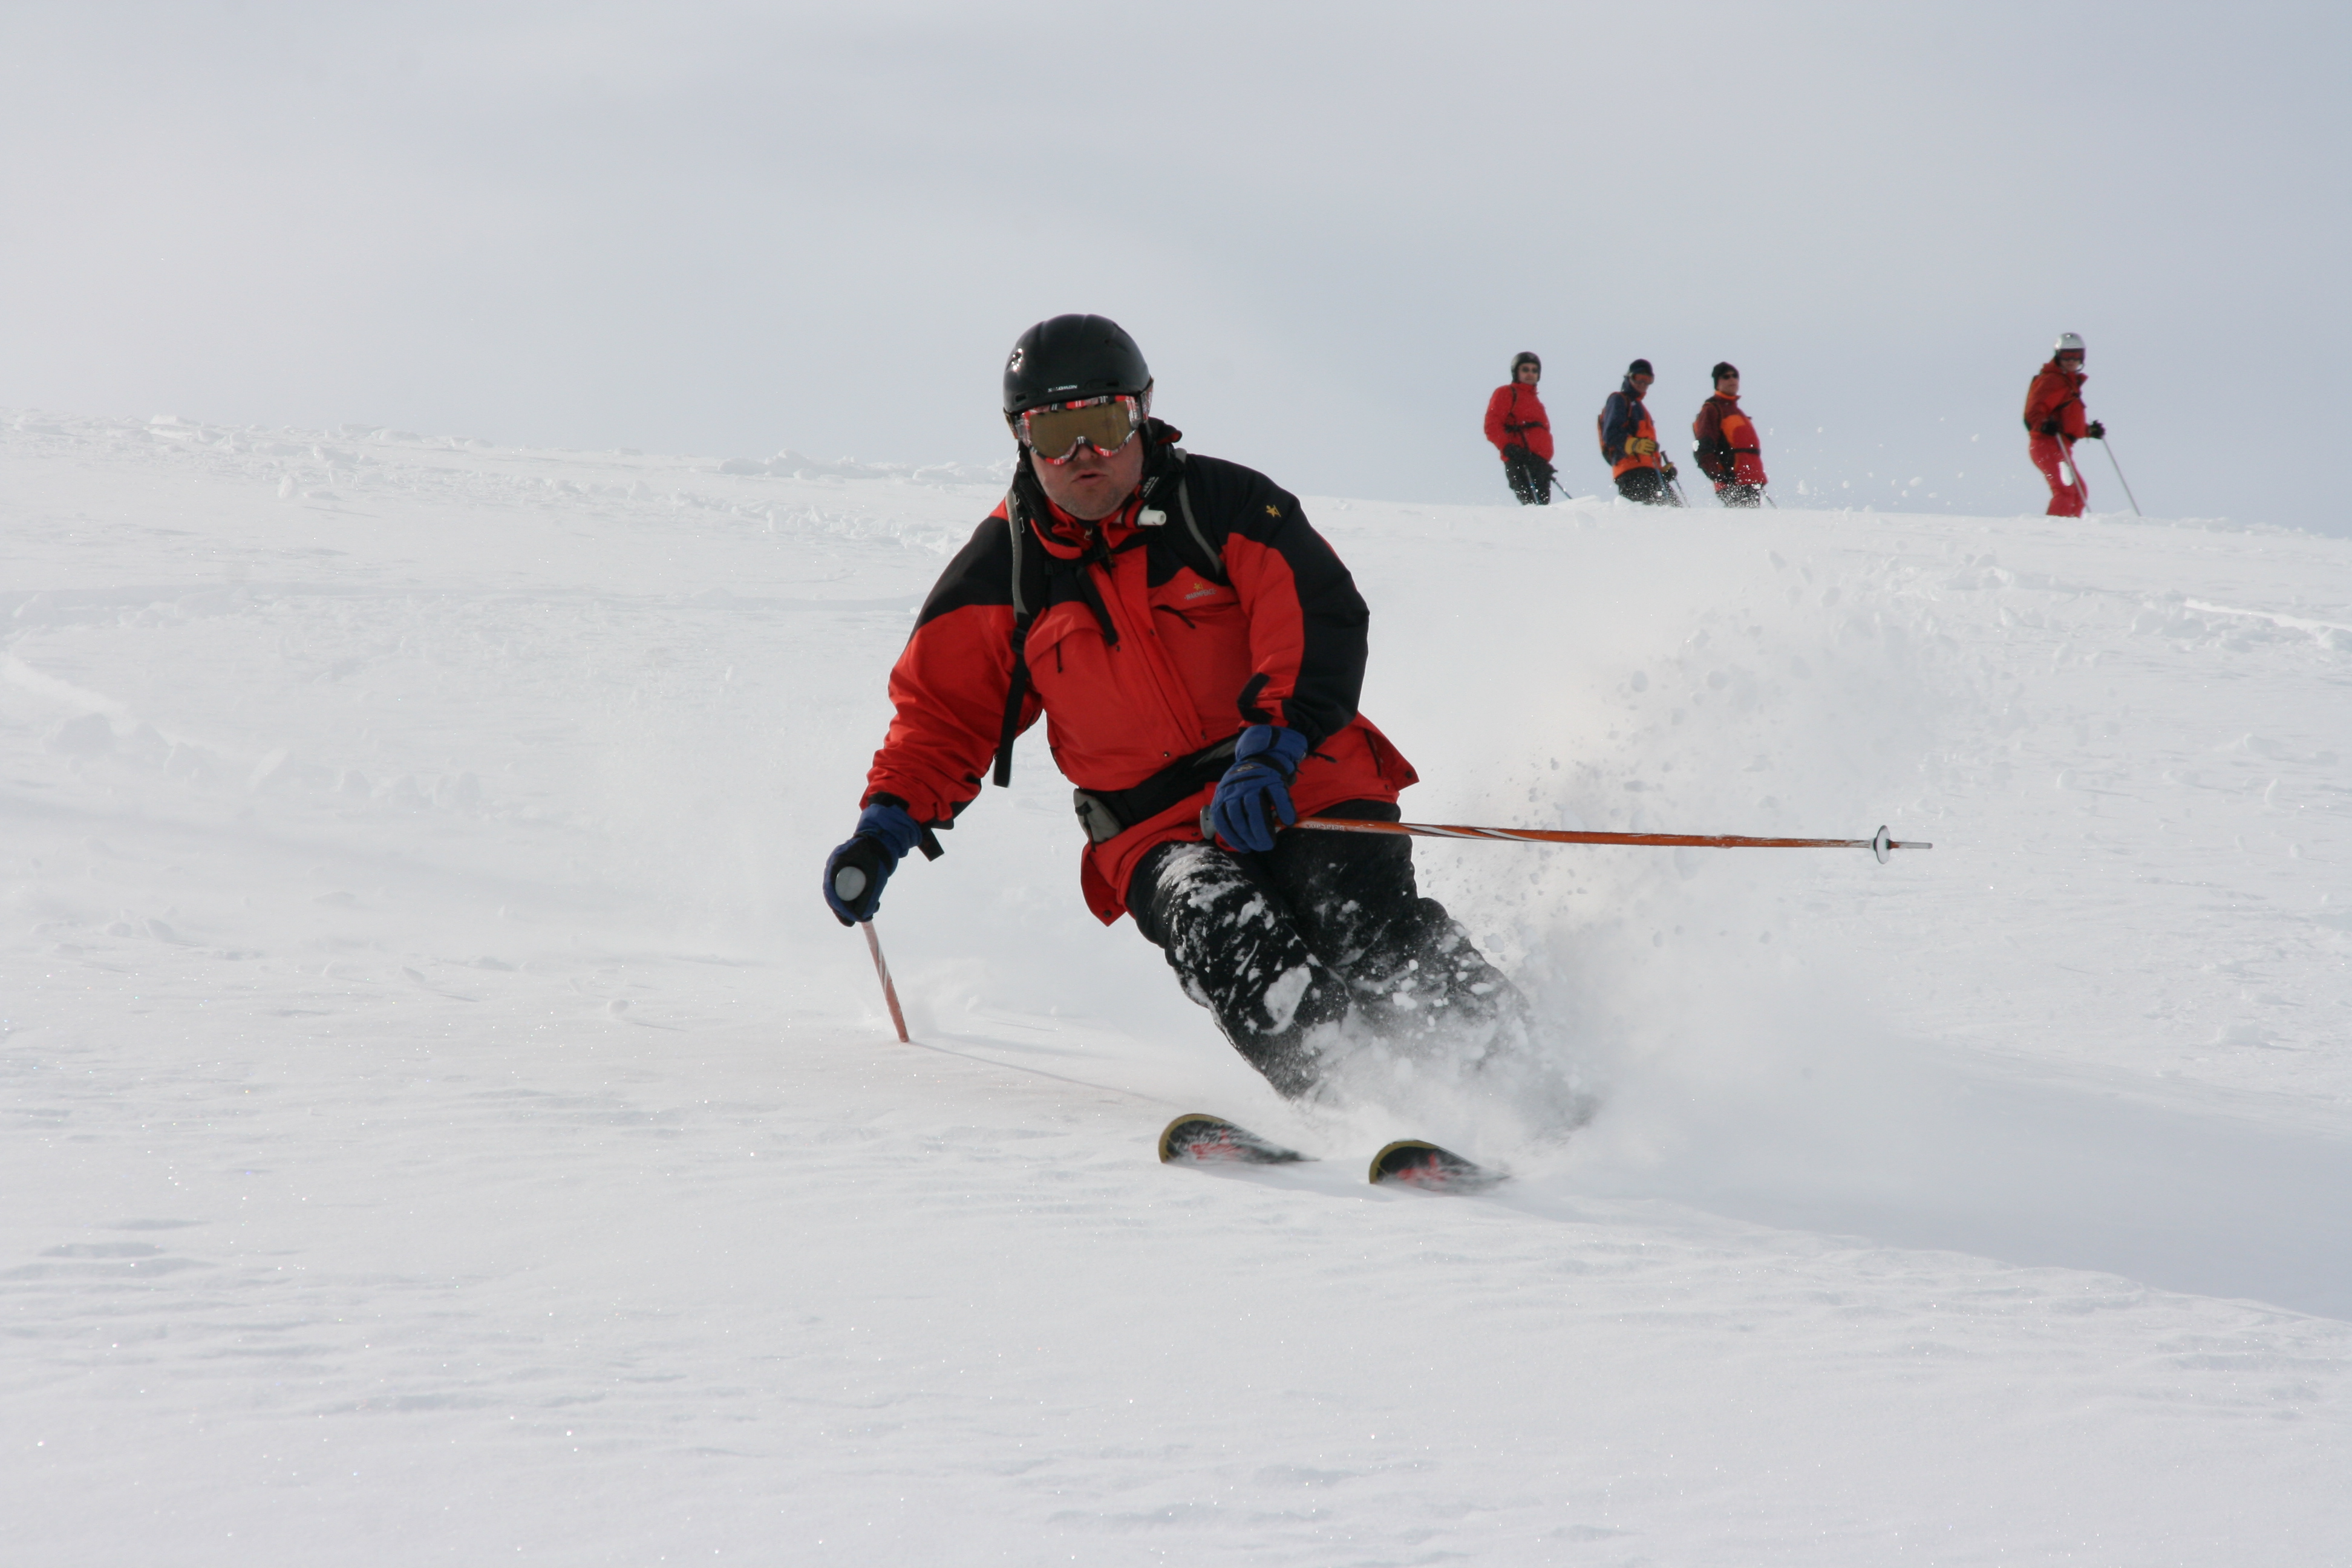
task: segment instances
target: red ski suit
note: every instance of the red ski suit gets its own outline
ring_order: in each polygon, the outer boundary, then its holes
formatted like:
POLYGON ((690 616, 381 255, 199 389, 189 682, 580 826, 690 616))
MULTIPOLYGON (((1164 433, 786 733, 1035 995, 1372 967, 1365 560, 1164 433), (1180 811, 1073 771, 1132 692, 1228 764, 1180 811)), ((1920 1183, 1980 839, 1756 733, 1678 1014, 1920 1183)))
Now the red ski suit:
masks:
MULTIPOLYGON (((1053 507, 1024 466, 1009 493, 936 583, 888 681, 895 716, 870 773, 864 805, 887 795, 928 826, 945 826, 980 793, 1016 679, 1013 510, 1022 513, 1021 598, 1032 616, 1020 652, 1030 679, 1016 721, 1025 731, 1042 712, 1059 770, 1084 792, 1131 792, 1253 723, 1280 724, 1303 732, 1311 746, 1289 789, 1301 816, 1350 799, 1391 802, 1417 778, 1410 764, 1357 709, 1370 616, 1345 567, 1305 518, 1297 500, 1255 470, 1175 448, 1178 433, 1154 419, 1143 438, 1154 443, 1138 494, 1100 523, 1083 523, 1053 507)), ((1200 839, 1198 820, 1221 766, 1174 801, 1082 850, 1081 885, 1089 908, 1107 924, 1122 915, 1133 869, 1146 851, 1164 842, 1200 839)))
POLYGON ((2029 434, 2029 456, 2048 484, 2052 497, 2046 515, 2078 518, 2087 503, 2087 491, 2073 457, 2074 444, 2087 435, 2086 415, 2079 395, 2087 374, 2062 370, 2053 359, 2043 365, 2030 386, 2022 418, 2029 434), (2055 425, 2056 434, 2044 431, 2044 425, 2055 425))
POLYGON ((1549 463, 1554 456, 1554 443, 1547 415, 1535 386, 1516 382, 1496 388, 1487 405, 1484 426, 1486 437, 1501 451, 1515 444, 1524 446, 1536 457, 1549 463))

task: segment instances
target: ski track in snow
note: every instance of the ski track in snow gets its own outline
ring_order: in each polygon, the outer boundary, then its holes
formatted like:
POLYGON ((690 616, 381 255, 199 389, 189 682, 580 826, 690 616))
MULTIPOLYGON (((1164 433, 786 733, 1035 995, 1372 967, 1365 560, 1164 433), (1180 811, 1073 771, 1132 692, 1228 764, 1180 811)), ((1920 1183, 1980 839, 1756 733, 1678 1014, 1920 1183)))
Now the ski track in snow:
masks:
POLYGON ((1420 766, 1412 820, 1932 839, 1916 855, 1419 847, 1423 879, 1526 984, 1607 1103, 1562 1146, 1426 1075, 1312 1114, 1276 1102, 1127 926, 1099 929, 1076 896, 1076 830, 1039 733, 927 863, 895 879, 879 923, 923 1050, 891 1040, 862 944, 826 916, 814 885, 887 719, 882 680, 929 582, 997 495, 986 472, 518 450, 350 426, 333 436, 25 413, 0 418, 0 1326, 9 1562, 795 1562, 2326 1563, 2352 1552, 2351 984, 2352 542, 2193 523, 1556 506, 1547 511, 1308 500, 1374 606, 1367 711, 1420 766), (1216 1110, 1323 1158, 1238 1175, 1161 1168, 1151 1139, 1188 1109, 1216 1110), (1492 1196, 1450 1200, 1367 1186, 1370 1152, 1406 1133, 1453 1142, 1517 1174, 1492 1196))

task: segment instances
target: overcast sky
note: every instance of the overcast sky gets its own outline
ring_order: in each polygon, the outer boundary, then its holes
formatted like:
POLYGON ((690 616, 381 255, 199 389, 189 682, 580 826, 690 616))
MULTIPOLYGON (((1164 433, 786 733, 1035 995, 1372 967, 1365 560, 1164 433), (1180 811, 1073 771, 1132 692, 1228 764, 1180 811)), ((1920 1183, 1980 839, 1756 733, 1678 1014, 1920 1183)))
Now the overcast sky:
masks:
MULTIPOLYGON (((354 421, 520 443, 927 462, 1004 456, 996 378, 1013 338, 1042 315, 1096 310, 1133 330, 1159 375, 1159 405, 1198 449, 1261 466, 1293 490, 1444 501, 1507 498, 1479 416, 1515 350, 1538 351, 1569 481, 1580 494, 1606 485, 1590 421, 1633 355, 1657 362, 1653 412, 1679 449, 1717 358, 1738 362, 1778 492, 1885 507, 2039 511, 2018 414, 2028 380, 2062 329, 2091 342, 2087 397, 2148 511, 2352 531, 2345 419, 2352 8, 2338 5, 604 5, 69 4, 0 5, 0 406, 322 426, 354 421)), ((2091 457, 2095 506, 2122 504, 2105 460, 2091 457)))

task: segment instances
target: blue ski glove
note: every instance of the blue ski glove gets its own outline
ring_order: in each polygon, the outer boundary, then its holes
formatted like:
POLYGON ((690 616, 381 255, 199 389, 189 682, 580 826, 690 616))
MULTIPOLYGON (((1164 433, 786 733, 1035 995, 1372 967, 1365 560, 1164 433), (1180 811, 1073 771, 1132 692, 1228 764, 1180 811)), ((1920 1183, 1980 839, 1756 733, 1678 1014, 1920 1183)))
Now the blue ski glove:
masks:
POLYGON ((1287 826, 1297 820, 1286 786, 1309 749, 1306 736, 1291 729, 1260 723, 1244 730, 1236 743, 1234 763, 1219 782, 1206 815, 1219 840, 1238 850, 1263 853, 1273 849, 1277 825, 1287 826))
POLYGON ((854 837, 833 851, 824 867, 824 892, 826 903, 845 926, 870 921, 876 911, 883 888, 899 860, 922 839, 923 829, 901 806, 878 801, 864 808, 854 837))

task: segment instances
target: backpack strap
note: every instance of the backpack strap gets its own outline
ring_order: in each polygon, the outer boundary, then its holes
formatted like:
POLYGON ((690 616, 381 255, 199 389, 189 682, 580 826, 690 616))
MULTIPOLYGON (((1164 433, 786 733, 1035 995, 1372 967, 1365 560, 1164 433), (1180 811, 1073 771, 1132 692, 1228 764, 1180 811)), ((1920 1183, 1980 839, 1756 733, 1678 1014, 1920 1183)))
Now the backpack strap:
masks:
POLYGON ((1189 492, 1189 486, 1180 470, 1178 478, 1178 502, 1187 531, 1202 559, 1194 564, 1221 586, 1230 586, 1230 577, 1225 570, 1222 552, 1212 546, 1197 520, 1189 492))
POLYGON ((1024 542, 1029 528, 1028 514, 1017 479, 1006 496, 1006 515, 1011 544, 1011 596, 1015 617, 1011 636, 1013 664, 992 777, 996 787, 1009 787, 1013 752, 1031 680, 1025 656, 1025 640, 1038 608, 1027 603, 1024 582, 1024 542))

